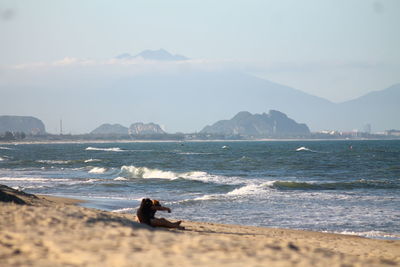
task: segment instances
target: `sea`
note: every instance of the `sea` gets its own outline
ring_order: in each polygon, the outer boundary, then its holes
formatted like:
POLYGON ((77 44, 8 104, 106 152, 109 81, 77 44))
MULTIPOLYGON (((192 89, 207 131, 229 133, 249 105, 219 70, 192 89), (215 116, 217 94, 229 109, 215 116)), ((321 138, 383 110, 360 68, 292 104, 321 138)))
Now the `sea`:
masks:
POLYGON ((0 144, 0 183, 29 193, 69 197, 86 200, 83 206, 109 211, 135 214, 142 198, 158 199, 164 205, 172 209, 172 214, 157 212, 159 217, 208 222, 308 230, 355 235, 383 239, 400 239, 400 140, 373 141, 369 140, 346 140, 342 141, 260 141, 168 142, 140 142, 40 144, 0 144))

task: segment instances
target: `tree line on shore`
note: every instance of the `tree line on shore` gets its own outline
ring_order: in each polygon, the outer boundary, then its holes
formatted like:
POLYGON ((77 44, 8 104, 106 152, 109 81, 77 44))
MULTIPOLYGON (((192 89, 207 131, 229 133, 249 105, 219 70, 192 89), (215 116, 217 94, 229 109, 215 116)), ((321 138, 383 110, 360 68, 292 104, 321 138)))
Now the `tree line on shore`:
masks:
POLYGON ((0 132, 0 140, 3 141, 7 141, 22 140, 26 138, 26 134, 23 132, 15 132, 7 131, 2 134, 0 132))

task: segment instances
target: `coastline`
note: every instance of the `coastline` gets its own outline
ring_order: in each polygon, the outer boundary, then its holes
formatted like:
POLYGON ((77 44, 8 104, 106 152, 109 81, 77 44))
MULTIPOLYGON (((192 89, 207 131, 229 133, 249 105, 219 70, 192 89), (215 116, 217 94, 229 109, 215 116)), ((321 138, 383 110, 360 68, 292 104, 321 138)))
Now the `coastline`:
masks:
POLYGON ((80 201, 44 195, 36 196, 15 191, 7 191, 0 189, 0 192, 7 192, 25 201, 25 205, 0 201, 0 265, 11 266, 67 266, 149 266, 312 266, 393 266, 400 265, 400 240, 379 240, 347 235, 296 230, 198 222, 183 221, 184 231, 151 228, 135 222, 135 215, 109 212, 76 206, 80 201))
POLYGON ((96 144, 119 143, 187 143, 194 142, 192 143, 207 142, 267 142, 292 142, 290 141, 296 142, 303 141, 307 142, 318 141, 378 141, 382 140, 383 141, 400 140, 399 138, 386 138, 382 139, 376 138, 345 138, 325 139, 297 138, 283 139, 264 138, 260 139, 256 139, 230 140, 220 139, 204 140, 200 139, 186 140, 135 140, 128 139, 112 140, 43 140, 9 141, 11 142, 0 141, 0 145, 16 145, 39 144, 96 144))

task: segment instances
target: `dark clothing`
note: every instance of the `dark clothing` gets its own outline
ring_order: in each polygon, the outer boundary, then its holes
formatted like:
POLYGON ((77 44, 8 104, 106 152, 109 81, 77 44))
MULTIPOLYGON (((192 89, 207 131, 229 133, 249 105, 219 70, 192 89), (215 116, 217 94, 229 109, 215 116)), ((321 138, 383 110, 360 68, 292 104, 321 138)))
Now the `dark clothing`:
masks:
POLYGON ((155 217, 154 218, 156 211, 157 210, 153 209, 153 203, 150 199, 146 198, 148 199, 142 199, 141 205, 137 211, 137 216, 139 220, 140 223, 143 223, 151 226, 151 219, 154 219, 155 217))

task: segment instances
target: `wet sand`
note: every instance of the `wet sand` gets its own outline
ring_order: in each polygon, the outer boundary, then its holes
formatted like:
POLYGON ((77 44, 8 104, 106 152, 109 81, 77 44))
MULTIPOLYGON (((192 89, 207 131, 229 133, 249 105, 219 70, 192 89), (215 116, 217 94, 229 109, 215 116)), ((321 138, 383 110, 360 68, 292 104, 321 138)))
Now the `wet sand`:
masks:
POLYGON ((295 230, 184 221, 182 225, 187 229, 183 231, 153 228, 136 223, 134 214, 121 214, 80 207, 76 205, 79 201, 55 197, 30 195, 17 192, 0 187, 0 259, 0 266, 241 266, 400 266, 400 240, 378 240, 352 236, 295 230), (13 195, 25 203, 17 204, 8 201, 13 195))

